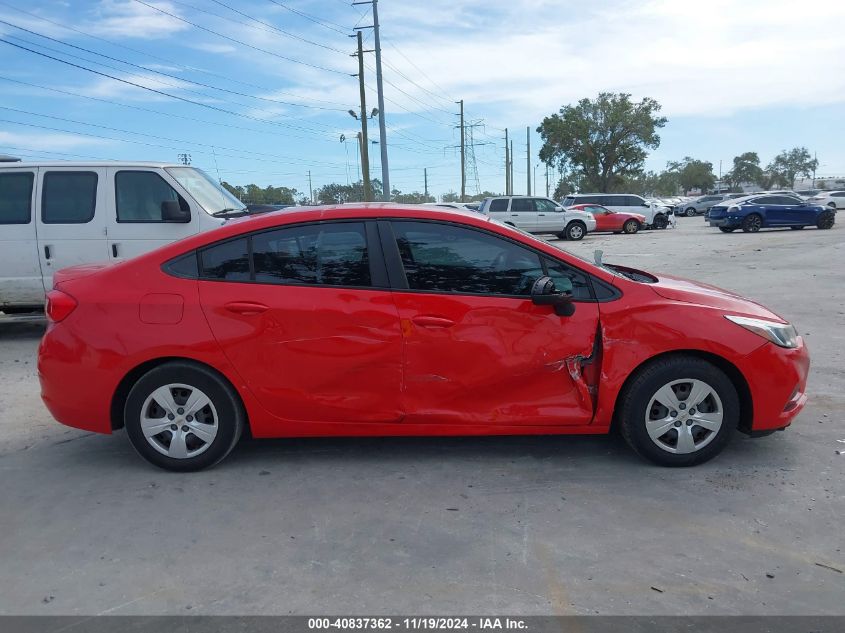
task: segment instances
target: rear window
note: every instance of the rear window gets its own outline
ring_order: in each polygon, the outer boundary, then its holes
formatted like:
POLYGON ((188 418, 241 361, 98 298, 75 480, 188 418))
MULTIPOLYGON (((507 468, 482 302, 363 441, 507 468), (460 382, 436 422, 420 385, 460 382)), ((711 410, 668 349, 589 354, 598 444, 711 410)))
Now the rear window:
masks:
POLYGON ((206 279, 212 279, 232 281, 250 281, 250 271, 247 237, 241 238, 217 244, 201 251, 201 276, 206 279))
POLYGON ((0 224, 29 224, 31 220, 31 204, 34 173, 30 172, 13 172, 0 174, 0 224))
POLYGON ((46 224, 85 224, 94 218, 98 177, 95 172, 84 172, 80 171, 66 172, 52 171, 45 174, 43 178, 42 209, 42 221, 46 224))

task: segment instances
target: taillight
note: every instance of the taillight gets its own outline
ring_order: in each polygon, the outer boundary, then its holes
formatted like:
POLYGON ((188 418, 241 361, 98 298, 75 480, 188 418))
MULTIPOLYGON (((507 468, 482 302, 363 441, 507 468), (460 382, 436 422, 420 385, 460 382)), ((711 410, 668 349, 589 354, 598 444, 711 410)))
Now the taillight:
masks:
POLYGON ((53 323, 57 323, 68 317, 73 311, 77 307, 78 303, 75 298, 61 291, 55 289, 48 292, 46 296, 47 300, 45 312, 48 319, 53 323))

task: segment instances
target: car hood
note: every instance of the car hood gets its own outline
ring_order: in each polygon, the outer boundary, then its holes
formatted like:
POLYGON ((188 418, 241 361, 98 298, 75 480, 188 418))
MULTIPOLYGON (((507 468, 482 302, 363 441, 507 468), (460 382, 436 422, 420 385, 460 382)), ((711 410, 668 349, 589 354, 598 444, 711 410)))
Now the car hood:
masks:
POLYGON ((674 301, 711 307, 728 313, 783 322, 787 321, 767 308, 736 293, 713 286, 669 275, 661 275, 656 283, 649 284, 652 290, 661 297, 674 301))

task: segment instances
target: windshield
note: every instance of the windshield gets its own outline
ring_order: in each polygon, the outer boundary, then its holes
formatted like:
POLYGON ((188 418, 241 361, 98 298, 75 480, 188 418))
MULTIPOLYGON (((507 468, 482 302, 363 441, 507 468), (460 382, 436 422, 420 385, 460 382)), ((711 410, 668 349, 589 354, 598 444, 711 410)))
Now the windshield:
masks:
POLYGON ((188 192, 207 213, 212 214, 228 209, 239 210, 245 209, 245 205, 203 171, 193 167, 170 167, 165 170, 188 192))

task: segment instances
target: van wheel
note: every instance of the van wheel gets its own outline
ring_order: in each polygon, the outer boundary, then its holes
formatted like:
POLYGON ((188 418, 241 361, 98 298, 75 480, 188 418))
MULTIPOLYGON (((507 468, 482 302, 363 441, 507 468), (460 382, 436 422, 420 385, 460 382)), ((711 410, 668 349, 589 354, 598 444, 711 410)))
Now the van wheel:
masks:
POLYGON ((653 220, 652 224, 655 229, 666 229, 668 225, 668 220, 666 216, 662 214, 657 214, 653 220))
POLYGON ((743 232, 750 233, 758 232, 762 226, 762 220, 761 216, 755 213, 748 216, 743 220, 742 224, 742 228, 743 232))
POLYGON ((620 396, 621 405, 618 411, 622 434, 628 443, 639 455, 663 466, 690 466, 710 460, 725 448, 738 425, 740 408, 737 392, 727 375, 714 365, 702 359, 688 356, 673 356, 653 362, 637 372, 620 396))
POLYGON ((200 365, 186 362, 171 362, 156 367, 142 376, 131 389, 124 410, 124 424, 130 441, 137 452, 149 462, 164 469, 183 472, 200 470, 215 465, 230 453, 238 441, 244 428, 246 416, 239 398, 230 384, 213 371, 200 365))
POLYGON ((580 221, 574 220, 567 225, 564 231, 564 238, 567 239, 577 241, 583 239, 587 232, 586 225, 580 221))
POLYGON ((817 223, 817 228, 822 229, 830 229, 834 226, 835 220, 835 213, 831 211, 825 211, 818 216, 817 223))
POLYGON ((637 233, 640 227, 640 223, 635 219, 631 219, 624 223, 623 228, 624 233, 629 234, 633 234, 637 233))

